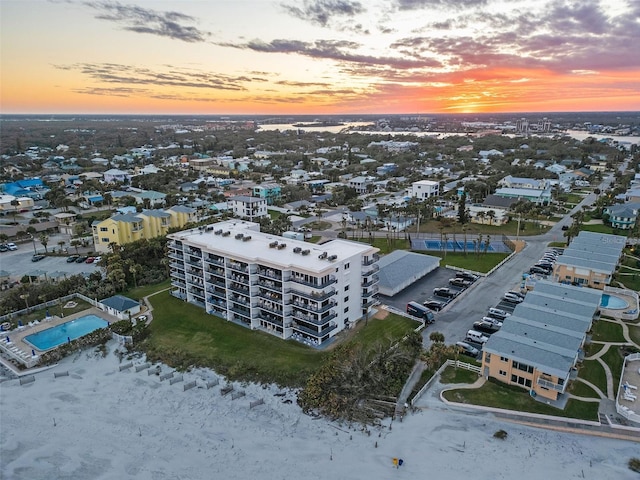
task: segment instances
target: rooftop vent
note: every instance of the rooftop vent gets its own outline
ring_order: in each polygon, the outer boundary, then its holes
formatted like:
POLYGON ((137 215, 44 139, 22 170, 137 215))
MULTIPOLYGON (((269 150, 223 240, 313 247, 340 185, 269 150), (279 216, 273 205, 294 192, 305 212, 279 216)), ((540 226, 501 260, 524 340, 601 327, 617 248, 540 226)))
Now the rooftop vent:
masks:
POLYGON ((223 230, 221 229, 217 229, 219 230, 215 230, 214 233, 215 235, 219 235, 222 234, 223 230))
POLYGON ((282 243, 277 245, 277 249, 281 250, 285 248, 286 248, 286 244, 284 243, 282 243))
POLYGON ((230 231, 226 231, 221 234, 224 237, 230 236, 231 234, 231 232, 230 231))
POLYGON ((241 233, 235 235, 235 239, 242 239, 244 235, 241 233))
POLYGON ((276 241, 269 243, 269 247, 272 248, 276 248, 278 246, 278 242, 276 241))
POLYGON ((206 232, 207 230, 208 232, 213 230, 215 228, 212 226, 207 226, 206 228, 206 232))
POLYGON ((318 258, 322 260, 323 259, 327 258, 328 254, 327 252, 324 252, 319 255, 318 254, 318 258))
POLYGON ((310 254, 310 250, 308 249, 304 249, 306 250, 302 250, 301 253, 303 255, 308 255, 310 254))
POLYGON ((252 237, 248 235, 246 236, 243 237, 245 238, 241 239, 245 242, 249 241, 249 239, 250 241, 252 237))
POLYGON ((302 250, 302 248, 300 247, 295 247, 293 250, 294 253, 299 254, 302 250))
POLYGON ((331 261, 335 261, 338 257, 337 255, 332 255, 328 257, 328 260, 331 261))

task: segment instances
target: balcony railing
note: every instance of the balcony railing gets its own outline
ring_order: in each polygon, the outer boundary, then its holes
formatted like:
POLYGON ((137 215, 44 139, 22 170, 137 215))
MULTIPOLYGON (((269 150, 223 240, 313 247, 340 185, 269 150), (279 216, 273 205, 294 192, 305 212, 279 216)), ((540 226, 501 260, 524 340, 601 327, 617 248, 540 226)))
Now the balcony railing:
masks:
POLYGON ((175 259, 178 260, 183 260, 184 256, 183 256, 182 252, 172 252, 169 254, 169 258, 175 259))
POLYGON ((240 284, 234 283, 232 283, 228 286, 229 290, 230 290, 241 293, 241 294, 248 295, 250 294, 250 289, 240 284))
POLYGON ((171 268, 179 269, 181 270, 185 270, 185 267, 183 262, 171 262, 170 265, 171 268))
POLYGON ((218 265, 220 266, 224 266, 224 259, 216 259, 212 257, 208 256, 210 257, 205 257, 205 261, 208 263, 218 265))
POLYGON ((229 310, 237 314, 250 318, 250 311, 251 310, 233 305, 229 307, 229 310))
POLYGON ((294 311, 293 318, 299 321, 319 326, 325 325, 326 324, 333 319, 338 315, 333 312, 319 320, 316 315, 310 315, 303 313, 305 312, 294 311))
POLYGON ((563 385, 562 385, 546 380, 542 378, 538 378, 537 383, 540 386, 548 389, 557 391, 563 393, 565 390, 567 383, 566 381, 563 385))
POLYGON ((202 268, 202 262, 201 260, 197 260, 187 259, 186 262, 188 264, 198 268, 202 268))
POLYGON ((225 272, 223 268, 215 267, 210 267, 204 270, 208 273, 209 273, 217 275, 223 277, 225 276, 225 272))
POLYGON ((371 298, 368 300, 363 302, 362 304, 362 308, 368 308, 374 305, 378 302, 377 298, 373 297, 375 298, 371 298))
POLYGON ((256 282, 258 286, 281 293, 282 293, 282 283, 280 282, 269 280, 259 280, 256 282))
POLYGON ((187 279, 186 278, 186 276, 184 273, 177 271, 172 271, 171 274, 172 277, 179 278, 183 280, 187 279))
POLYGON ((172 286, 183 288, 186 288, 186 283, 182 281, 177 280, 173 280, 171 283, 172 286))
POLYGON ((380 268, 379 265, 374 263, 374 264, 367 266, 363 266, 362 272, 362 276, 368 276, 373 274, 379 271, 380 268))
MULTIPOLYGON (((256 293, 256 296, 273 302, 282 303, 283 301, 283 297, 282 295, 278 293, 274 293, 261 290, 256 293)), ((292 303, 289 301, 285 301, 285 303, 292 303)))
POLYGON ((276 315, 283 316, 284 314, 283 310, 278 308, 275 306, 270 306, 266 303, 262 304, 258 303, 257 307, 263 310, 276 315))
POLYGON ((378 275, 374 275, 364 281, 364 278, 361 284, 362 287, 368 287, 378 283, 379 281, 379 277, 378 275))
POLYGON ((306 292, 298 290, 291 289, 290 294, 294 295, 309 299, 315 301, 320 302, 333 296, 338 292, 333 288, 326 291, 318 291, 306 292))
POLYGON ((368 289, 368 291, 363 293, 362 296, 363 298, 367 298, 378 293, 379 289, 377 286, 375 286, 373 287, 368 289))
POLYGON ((312 281, 306 280, 302 277, 298 277, 293 274, 290 279, 293 282, 312 287, 317 288, 325 288, 337 282, 336 276, 331 276, 327 279, 321 280, 317 278, 312 278, 312 281))
POLYGON ((239 271, 245 273, 249 273, 249 269, 248 266, 242 264, 237 262, 227 262, 227 267, 233 270, 239 271))
POLYGON ((272 317, 267 316, 263 315, 258 315, 256 318, 263 321, 282 327, 284 326, 284 322, 282 318, 272 317))
POLYGON ((316 313, 323 313, 329 310, 337 305, 337 302, 333 301, 327 303, 327 304, 320 306, 313 304, 298 301, 294 301, 292 304, 294 307, 316 313))
POLYGON ((379 258, 380 258, 378 254, 373 254, 367 258, 363 258, 362 263, 363 266, 367 266, 371 265, 379 260, 379 258))
POLYGON ((247 275, 243 275, 230 272, 227 274, 227 278, 233 281, 247 285, 249 284, 249 276, 247 275))
POLYGON ((227 300, 226 299, 226 292, 224 291, 213 289, 208 289, 210 288, 206 289, 206 293, 213 296, 219 298, 227 300))
POLYGON ((272 278, 278 280, 282 280, 282 272, 280 271, 275 270, 271 269, 258 269, 258 272, 257 270, 258 275, 263 276, 268 278, 272 278))
POLYGON ((318 332, 318 331, 294 323, 293 326, 294 331, 301 332, 314 337, 319 338, 323 337, 329 333, 333 330, 337 328, 336 324, 329 325, 328 327, 318 332))
POLYGON ((196 289, 188 289, 187 292, 192 295, 203 299, 203 301, 205 297, 204 290, 196 289))

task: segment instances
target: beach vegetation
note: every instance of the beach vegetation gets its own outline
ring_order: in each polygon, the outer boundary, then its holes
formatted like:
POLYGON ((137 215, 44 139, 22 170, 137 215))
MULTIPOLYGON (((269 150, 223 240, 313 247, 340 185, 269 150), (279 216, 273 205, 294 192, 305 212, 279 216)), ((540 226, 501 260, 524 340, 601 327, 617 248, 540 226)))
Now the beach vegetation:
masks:
POLYGON ((495 438, 499 439, 504 440, 507 438, 508 434, 506 431, 501 429, 501 430, 496 431, 493 436, 495 438))
POLYGON ((640 458, 634 457, 629 460, 628 465, 629 469, 635 472, 636 472, 640 473, 640 458))

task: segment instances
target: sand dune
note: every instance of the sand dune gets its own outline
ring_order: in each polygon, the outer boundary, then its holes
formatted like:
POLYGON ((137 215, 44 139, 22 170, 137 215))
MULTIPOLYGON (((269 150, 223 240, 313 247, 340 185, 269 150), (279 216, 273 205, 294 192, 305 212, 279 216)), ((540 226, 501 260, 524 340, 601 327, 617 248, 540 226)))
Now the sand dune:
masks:
MULTIPOLYGON (((225 381, 207 390, 207 383, 218 377, 210 370, 197 370, 184 374, 183 381, 170 385, 168 381, 132 368, 119 372, 121 363, 113 352, 118 346, 110 342, 106 359, 86 352, 67 358, 55 368, 37 374, 35 382, 22 386, 17 379, 7 380, 0 385, 0 467, 3 479, 59 479, 76 480, 99 479, 315 479, 386 479, 395 477, 440 479, 479 478, 531 480, 545 478, 638 479, 626 466, 630 457, 640 457, 640 446, 636 443, 529 428, 496 420, 489 414, 460 413, 435 402, 423 411, 405 417, 402 423, 385 420, 382 426, 363 428, 305 416, 295 403, 295 392, 271 386, 234 383, 234 390, 246 394, 235 400, 219 393, 225 381), (509 433, 507 440, 494 439, 492 434, 502 428, 509 433), (196 380, 197 387, 183 392, 184 385, 196 380), (249 403, 261 399, 265 403, 250 410, 249 403), (401 458, 404 465, 395 469, 392 458, 401 458), (54 372, 66 372, 70 375, 54 378, 54 372)), ((143 359, 133 359, 134 364, 143 363, 143 359)), ((161 372, 172 371, 166 365, 161 372)))

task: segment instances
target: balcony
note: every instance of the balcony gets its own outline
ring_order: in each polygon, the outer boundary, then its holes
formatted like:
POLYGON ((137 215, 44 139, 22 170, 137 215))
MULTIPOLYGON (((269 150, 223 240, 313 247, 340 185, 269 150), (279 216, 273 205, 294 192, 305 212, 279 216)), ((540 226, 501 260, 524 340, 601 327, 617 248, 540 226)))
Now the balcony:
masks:
POLYGON ((275 292, 282 293, 282 283, 280 282, 269 280, 258 280, 256 284, 261 287, 264 288, 275 291, 275 292))
POLYGON ((319 338, 323 337, 329 333, 333 330, 337 328, 337 324, 332 324, 327 327, 319 332, 315 330, 294 323, 293 326, 294 331, 296 331, 319 338))
POLYGON ((185 270, 185 267, 183 262, 171 262, 170 265, 171 268, 179 269, 181 270, 185 270))
POLYGON ((207 288, 206 293, 213 297, 217 299, 224 299, 226 302, 226 293, 227 292, 214 289, 208 289, 207 288))
POLYGON ((297 308, 315 313, 323 313, 329 310, 337 305, 337 302, 333 301, 329 302, 325 305, 321 306, 314 305, 314 304, 297 301, 295 301, 291 304, 296 308, 297 308))
POLYGON ((308 281, 303 278, 305 277, 292 275, 290 279, 293 282, 312 287, 317 288, 321 288, 319 289, 325 288, 337 282, 336 276, 331 276, 327 279, 322 280, 316 277, 311 277, 308 281))
POLYGON ((178 290, 174 290, 170 292, 172 296, 173 296, 182 300, 186 300, 187 297, 185 293, 178 290))
POLYGON ((218 268, 214 267, 212 268, 206 269, 205 271, 209 273, 223 278, 225 277, 225 273, 223 268, 218 268))
POLYGON ((202 254, 202 252, 199 248, 189 247, 188 246, 187 251, 190 255, 198 256, 199 258, 202 254))
POLYGON ((377 298, 371 298, 368 300, 363 302, 361 306, 363 308, 368 308, 374 305, 379 302, 378 301, 377 298))
POLYGON ((363 266, 369 266, 373 264, 378 261, 380 257, 379 256, 378 254, 373 254, 367 258, 363 258, 362 263, 363 266))
POLYGON ((227 274, 227 278, 233 281, 247 285, 249 284, 249 276, 247 275, 243 275, 230 272, 227 274))
POLYGON ((367 292, 363 292, 362 295, 363 298, 368 298, 378 293, 379 289, 377 286, 373 286, 375 287, 369 288, 367 292))
POLYGON ((293 311, 293 318, 299 321, 319 326, 325 325, 331 320, 338 316, 333 312, 319 320, 318 320, 316 315, 311 315, 303 313, 305 312, 293 311))
POLYGON ((281 327, 285 326, 284 325, 283 319, 264 315, 258 315, 256 318, 262 321, 281 327))
POLYGON ((264 303, 260 304, 260 302, 256 307, 264 311, 280 316, 281 318, 284 314, 283 310, 276 305, 271 305, 271 307, 268 303, 264 303))
POLYGON ((563 385, 561 385, 542 378, 538 378, 537 383, 539 385, 550 390, 558 391, 559 392, 564 393, 567 383, 566 381, 563 385))
POLYGON ((182 288, 186 288, 186 283, 182 281, 177 280, 173 280, 171 283, 172 286, 182 288))
POLYGON ((227 262, 227 267, 233 270, 245 273, 249 273, 249 269, 247 265, 246 264, 242 264, 238 262, 227 262))
POLYGON ((245 295, 249 295, 251 290, 247 287, 243 285, 236 283, 231 283, 228 287, 228 289, 245 295))
POLYGON ((282 273, 283 272, 272 269, 258 269, 257 274, 264 277, 275 279, 281 281, 282 279, 282 273))
POLYGON ((361 285, 361 286, 365 288, 373 285, 378 283, 379 281, 379 277, 378 275, 374 275, 370 277, 372 278, 364 279, 362 280, 361 285))
POLYGON ((207 279, 207 283, 212 285, 226 289, 226 283, 223 281, 214 279, 216 278, 211 278, 207 279))
MULTIPOLYGON (((268 292, 268 291, 259 290, 256 295, 256 296, 273 302, 282 303, 283 301, 283 297, 281 294, 277 293, 268 292)), ((292 303, 289 301, 285 301, 286 304, 292 303)))
POLYGON ((182 252, 171 252, 168 256, 173 259, 179 260, 183 260, 184 256, 183 256, 182 252))
POLYGON ((204 308, 205 308, 205 303, 201 301, 195 300, 197 299, 191 299, 193 300, 189 300, 189 304, 190 303, 199 307, 204 308))
POLYGON ((250 310, 246 308, 240 307, 232 304, 232 306, 228 308, 228 309, 236 314, 241 315, 250 319, 250 310))
POLYGON ((204 290, 198 289, 188 289, 187 292, 192 295, 202 299, 203 300, 205 299, 204 290))
POLYGON ((178 278, 184 280, 186 279, 186 275, 184 273, 177 271, 172 271, 171 273, 171 277, 178 278))
POLYGON ((305 292, 293 289, 289 292, 293 295, 299 296, 305 298, 315 301, 320 302, 333 296, 338 292, 333 288, 327 291, 319 291, 305 292))
POLYGON ((363 266, 362 271, 362 276, 368 276, 373 274, 379 271, 379 265, 378 265, 374 263, 374 264, 367 266, 363 266))
POLYGON ((191 258, 189 259, 187 259, 186 262, 187 263, 190 265, 201 269, 202 267, 202 260, 194 260, 191 258))
POLYGON ((216 258, 209 256, 205 258, 205 261, 208 263, 220 266, 224 266, 224 259, 220 258, 216 258))

